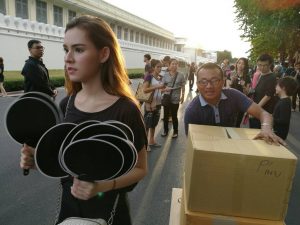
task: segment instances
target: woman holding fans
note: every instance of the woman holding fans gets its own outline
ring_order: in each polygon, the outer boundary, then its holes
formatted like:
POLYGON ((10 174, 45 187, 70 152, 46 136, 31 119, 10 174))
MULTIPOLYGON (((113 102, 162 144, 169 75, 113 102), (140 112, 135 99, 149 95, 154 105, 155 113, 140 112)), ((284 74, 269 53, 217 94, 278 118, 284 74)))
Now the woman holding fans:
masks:
MULTIPOLYGON (((65 52, 66 86, 68 96, 62 100, 60 105, 65 115, 65 121, 68 122, 78 123, 92 119, 101 121, 112 120, 117 120, 126 124, 131 128, 135 136, 133 144, 138 152, 138 158, 136 166, 132 170, 126 174, 111 180, 96 182, 86 182, 70 176, 61 180, 62 190, 61 208, 57 224, 70 217, 102 218, 108 220, 111 211, 117 195, 119 195, 119 199, 113 225, 131 225, 131 221, 127 199, 127 192, 132 190, 135 184, 143 178, 147 172, 146 150, 147 142, 146 134, 141 113, 139 109, 139 105, 128 86, 128 77, 124 66, 124 62, 120 47, 114 33, 106 22, 99 18, 90 16, 81 16, 70 21, 66 27, 63 47, 65 52), (101 197, 97 196, 99 192, 105 193, 101 197)), ((21 160, 20 164, 22 168, 29 169, 34 168, 34 149, 25 144, 21 151, 21 160)))

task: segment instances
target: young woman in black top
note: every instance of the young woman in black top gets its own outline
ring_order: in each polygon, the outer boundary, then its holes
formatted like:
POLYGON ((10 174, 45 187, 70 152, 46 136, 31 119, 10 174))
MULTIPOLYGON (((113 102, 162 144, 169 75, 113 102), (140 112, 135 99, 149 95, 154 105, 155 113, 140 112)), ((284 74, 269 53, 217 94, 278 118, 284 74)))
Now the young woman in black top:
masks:
POLYGON ((289 77, 285 77, 283 78, 278 80, 278 83, 276 87, 276 93, 279 97, 280 98, 276 105, 275 106, 273 114, 273 129, 275 134, 280 137, 284 140, 286 139, 289 131, 290 120, 291 116, 291 98, 290 98, 294 93, 296 89, 297 85, 296 81, 293 78, 289 77))
MULTIPOLYGON (((248 59, 242 57, 238 59, 235 65, 235 69, 231 75, 231 78, 230 87, 238 90, 246 95, 248 95, 251 83, 251 80, 249 74, 249 68, 248 59)), ((244 114, 245 113, 238 113, 236 120, 236 127, 240 127, 244 114)))
MULTIPOLYGON (((146 175, 147 169, 146 152, 147 138, 141 113, 138 106, 138 103, 132 94, 128 84, 128 77, 125 70, 123 57, 117 39, 108 24, 98 17, 82 16, 72 20, 66 27, 63 49, 64 47, 65 53, 66 83, 67 97, 63 99, 60 105, 65 114, 65 122, 79 123, 88 120, 97 120, 101 121, 112 120, 118 120, 128 125, 132 130, 134 134, 134 144, 138 152, 138 160, 136 165, 131 171, 124 175, 113 180, 97 182, 86 182, 73 177, 64 178, 61 182, 63 191, 62 195, 61 208, 58 223, 69 217, 102 218, 108 220, 116 198, 119 193, 119 198, 114 219, 114 225, 131 225, 131 221, 127 201, 127 192, 133 189, 134 185, 146 175), (105 193, 102 197, 98 197, 99 192, 105 193)), ((30 169, 34 167, 33 157, 34 149, 26 145, 21 149, 21 167, 25 169, 30 169)))

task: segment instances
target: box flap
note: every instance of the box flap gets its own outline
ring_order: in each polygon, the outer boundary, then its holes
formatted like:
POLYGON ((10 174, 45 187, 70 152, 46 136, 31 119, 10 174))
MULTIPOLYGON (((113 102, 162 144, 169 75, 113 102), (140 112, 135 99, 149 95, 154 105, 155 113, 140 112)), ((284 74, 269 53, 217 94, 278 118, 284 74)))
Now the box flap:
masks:
POLYGON ((197 134, 192 133, 191 136, 192 145, 195 151, 207 151, 223 153, 234 154, 246 155, 259 156, 275 158, 290 159, 297 160, 297 157, 285 147, 281 145, 279 146, 275 145, 271 145, 267 143, 263 140, 252 140, 240 139, 234 140, 236 139, 217 140, 213 141, 205 140, 200 140, 197 138, 197 134))
POLYGON ((189 133, 197 134, 198 139, 214 140, 221 139, 228 139, 228 136, 225 128, 223 127, 213 126, 201 125, 189 124, 189 133))
POLYGON ((228 136, 232 139, 252 139, 262 130, 258 129, 246 128, 242 128, 226 127, 226 129, 228 136))

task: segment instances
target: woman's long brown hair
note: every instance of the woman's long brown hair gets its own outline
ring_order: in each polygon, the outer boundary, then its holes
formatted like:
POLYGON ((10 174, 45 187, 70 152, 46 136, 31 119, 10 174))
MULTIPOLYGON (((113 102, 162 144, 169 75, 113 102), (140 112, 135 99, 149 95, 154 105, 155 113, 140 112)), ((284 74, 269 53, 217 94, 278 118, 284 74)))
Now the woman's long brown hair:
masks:
MULTIPOLYGON (((103 47, 107 47, 110 49, 110 53, 109 57, 106 62, 101 65, 101 74, 99 74, 103 88, 109 94, 122 97, 125 97, 131 100, 138 106, 139 104, 134 95, 133 95, 129 86, 129 79, 125 67, 124 59, 122 53, 120 46, 114 33, 108 24, 103 20, 97 17, 89 16, 81 16, 76 18, 75 18, 68 23, 66 27, 65 33, 69 30, 73 28, 78 28, 87 32, 88 36, 97 49, 102 49, 103 47)), ((81 82, 72 82, 69 78, 66 71, 65 73, 65 86, 68 95, 76 93, 82 89, 81 82)))
POLYGON ((245 65, 244 67, 242 79, 245 80, 247 79, 247 76, 249 72, 249 66, 248 59, 243 57, 240 58, 236 61, 235 68, 236 73, 237 71, 237 65, 240 60, 244 61, 244 65, 245 65))

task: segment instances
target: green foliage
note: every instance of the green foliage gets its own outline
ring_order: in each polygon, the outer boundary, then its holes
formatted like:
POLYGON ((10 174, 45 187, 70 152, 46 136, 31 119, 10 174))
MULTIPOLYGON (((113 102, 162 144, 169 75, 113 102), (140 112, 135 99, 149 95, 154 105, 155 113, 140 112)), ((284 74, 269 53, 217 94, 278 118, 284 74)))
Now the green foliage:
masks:
MULTIPOLYGON (((20 71, 5 71, 5 79, 4 84, 6 91, 10 92, 11 91, 18 91, 23 90, 24 86, 24 79, 22 75, 21 76, 20 71)), ((50 72, 49 70, 50 76, 50 80, 51 84, 55 87, 60 87, 64 86, 65 79, 64 78, 64 71, 62 70, 51 70, 50 72)), ((141 78, 145 75, 141 72, 139 72, 144 70, 142 69, 131 69, 133 70, 128 70, 128 75, 130 79, 134 79, 141 78)))
MULTIPOLYGON (((14 81, 18 80, 23 81, 24 79, 22 75, 21 76, 21 71, 4 71, 5 79, 5 81, 14 81)), ((56 69, 58 70, 49 70, 49 74, 51 78, 54 77, 64 77, 64 70, 56 69)))
POLYGON ((131 69, 127 69, 127 73, 130 75, 131 74, 144 73, 144 68, 133 68, 131 69))
POLYGON ((59 87, 64 86, 65 78, 61 76, 62 77, 51 77, 50 80, 51 85, 55 87, 59 87))
POLYGON ((231 63, 232 59, 232 53, 229 51, 225 50, 223 51, 217 51, 217 63, 220 64, 221 64, 223 60, 227 58, 231 63))
POLYGON ((23 80, 17 80, 13 81, 9 80, 11 81, 5 81, 4 84, 5 89, 7 92, 16 91, 23 90, 23 86, 24 84, 23 80))
POLYGON ((266 52, 273 55, 276 59, 278 55, 283 62, 288 56, 293 56, 297 48, 300 48, 300 15, 299 17, 300 5, 295 4, 289 7, 281 8, 277 6, 279 1, 269 0, 260 0, 262 1, 254 0, 235 0, 236 16, 236 21, 240 23, 240 28, 244 33, 241 37, 251 42, 252 48, 250 51, 250 58, 254 60, 261 54, 266 52), (267 4, 274 3, 273 7, 266 8, 261 6, 269 5, 267 4))
MULTIPOLYGON (((4 84, 6 91, 10 92, 11 91, 18 91, 23 90, 24 86, 24 81, 23 77, 17 77, 15 80, 9 79, 10 80, 6 79, 5 80, 4 84)), ((50 81, 53 86, 58 87, 64 86, 64 77, 51 77, 50 81)))
POLYGON ((132 74, 128 74, 130 80, 131 79, 143 78, 144 74, 145 73, 130 73, 132 74))

